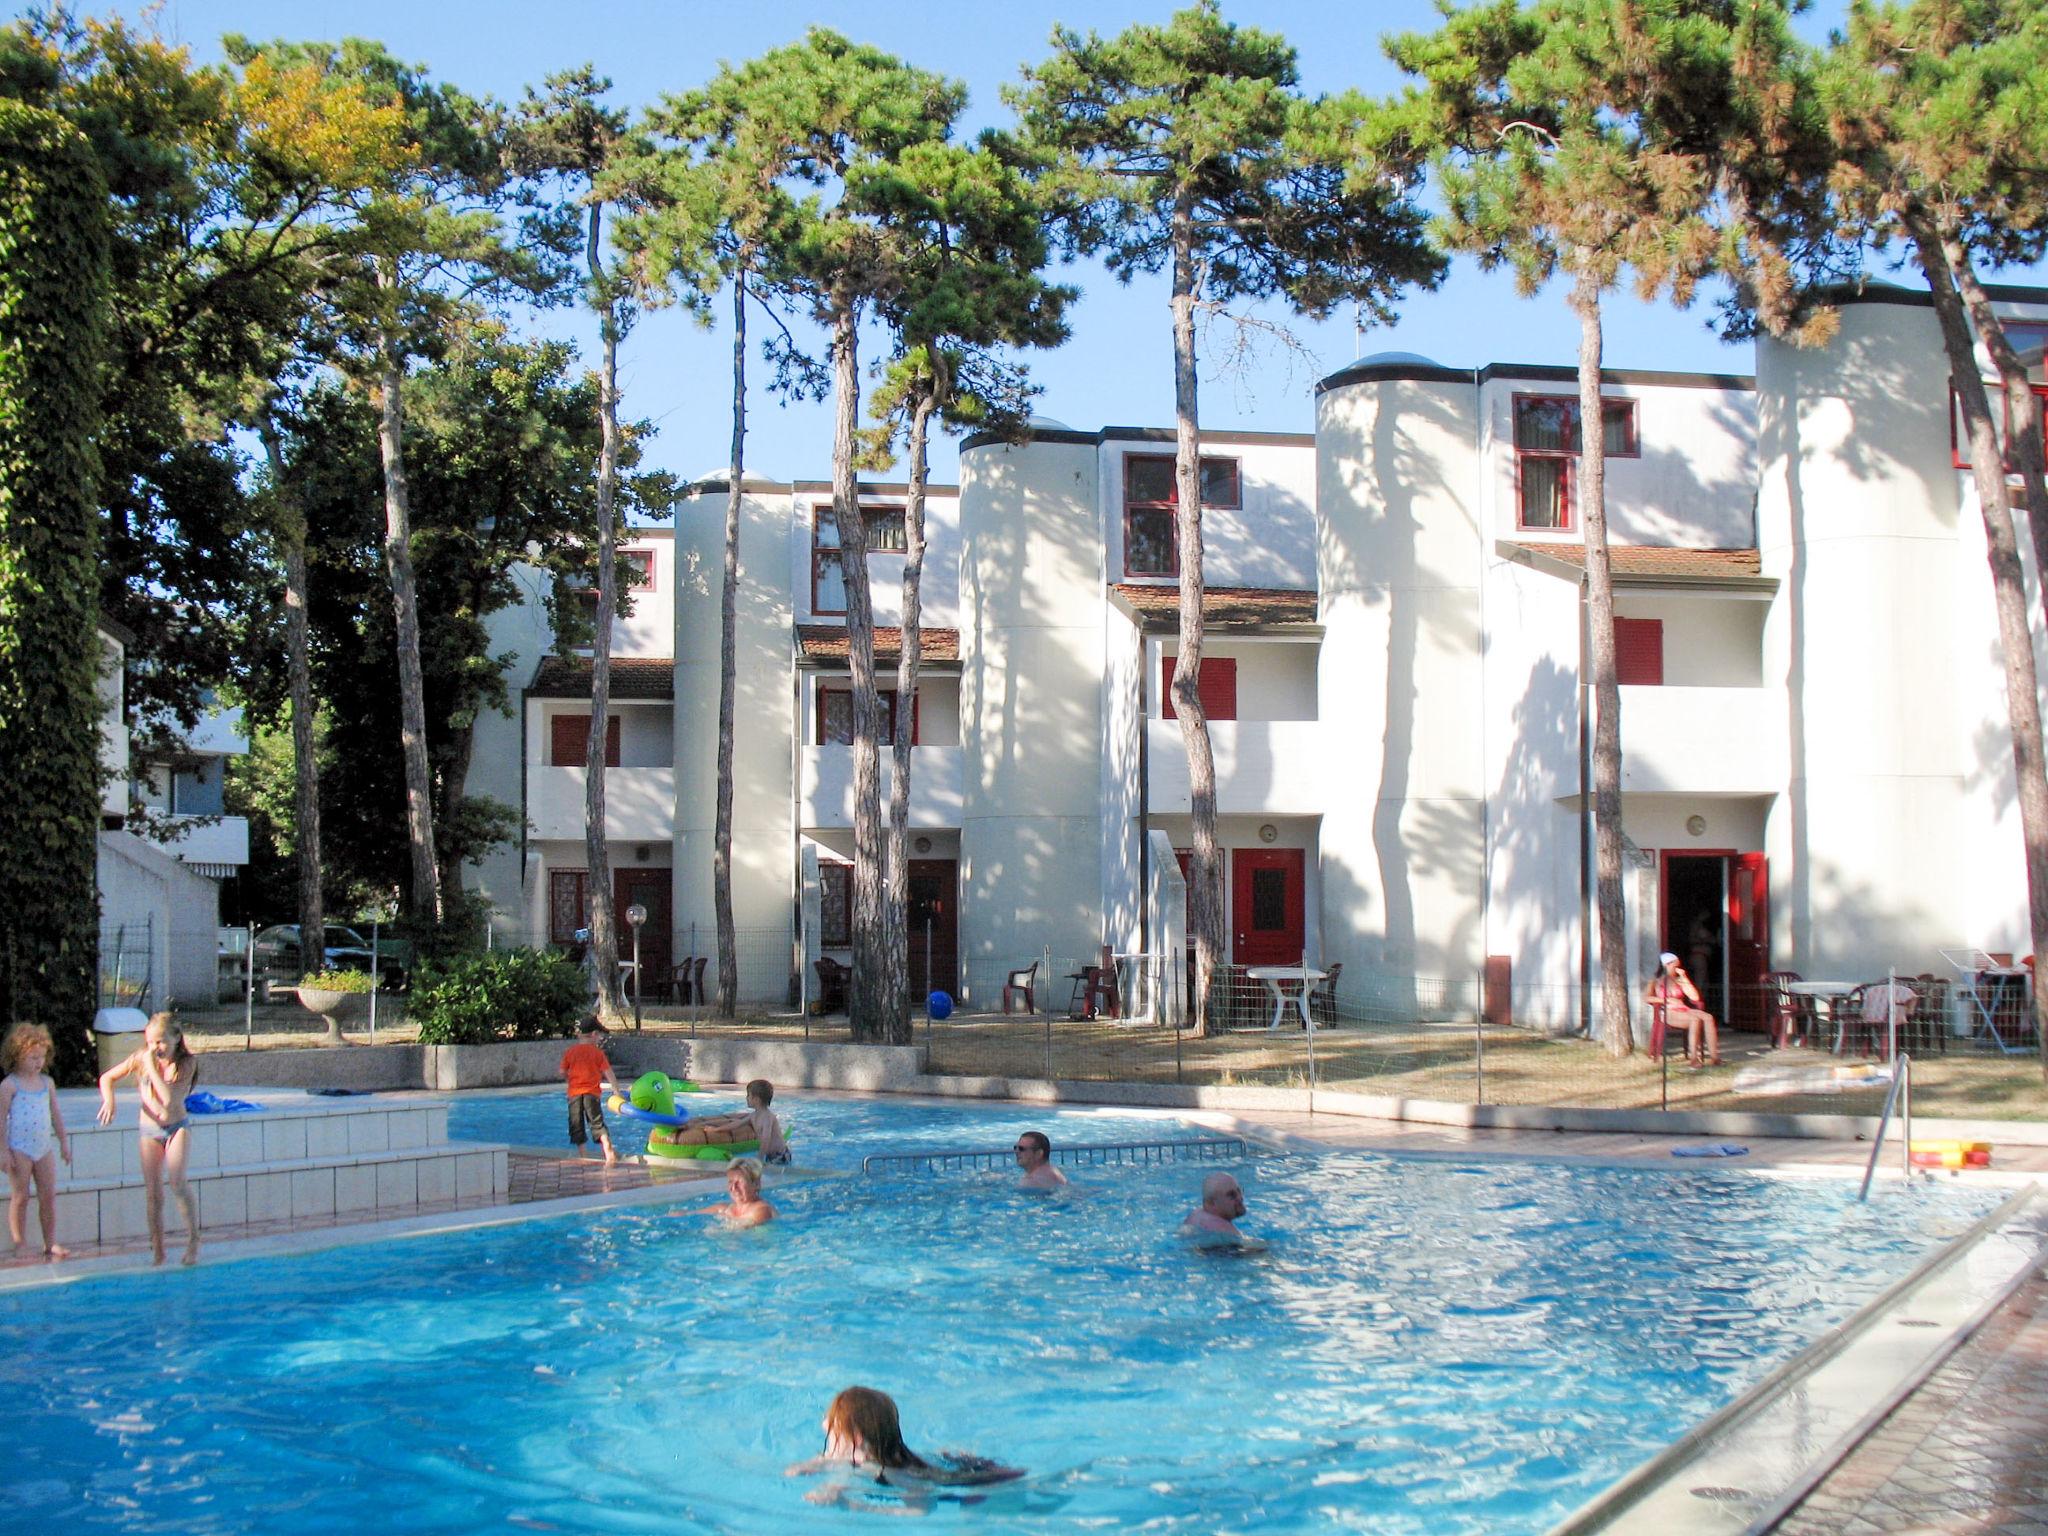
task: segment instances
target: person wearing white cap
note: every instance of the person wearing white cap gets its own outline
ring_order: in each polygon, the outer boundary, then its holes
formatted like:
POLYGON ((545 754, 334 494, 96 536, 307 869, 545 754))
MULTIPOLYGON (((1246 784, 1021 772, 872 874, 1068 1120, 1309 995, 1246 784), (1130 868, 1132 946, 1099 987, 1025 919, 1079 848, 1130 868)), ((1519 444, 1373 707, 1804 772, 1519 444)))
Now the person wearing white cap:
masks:
POLYGON ((1647 986, 1646 999, 1653 1007, 1660 1005, 1665 1009, 1666 1031, 1683 1028, 1686 1037, 1688 1065, 1720 1065, 1717 1021, 1703 1007, 1699 991, 1674 952, 1666 951, 1659 955, 1660 970, 1647 986), (1706 1054, 1702 1056, 1703 1035, 1706 1054))

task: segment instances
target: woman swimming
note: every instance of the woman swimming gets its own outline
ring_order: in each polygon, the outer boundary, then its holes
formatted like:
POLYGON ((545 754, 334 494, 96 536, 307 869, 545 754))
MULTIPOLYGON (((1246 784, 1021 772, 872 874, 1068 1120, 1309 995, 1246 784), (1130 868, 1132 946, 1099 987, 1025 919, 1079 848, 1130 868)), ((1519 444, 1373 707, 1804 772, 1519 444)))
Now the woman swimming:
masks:
MULTIPOLYGON (((945 1453, 930 1461, 911 1450, 903 1439, 897 1405, 885 1392, 856 1385, 837 1393, 823 1416, 824 1453, 788 1469, 788 1475, 806 1475, 843 1467, 872 1478, 875 1483, 912 1493, 1012 1482, 1025 1476, 1025 1472, 973 1454, 945 1453)), ((806 1498, 815 1503, 847 1502, 847 1489, 841 1483, 816 1490, 806 1498)))

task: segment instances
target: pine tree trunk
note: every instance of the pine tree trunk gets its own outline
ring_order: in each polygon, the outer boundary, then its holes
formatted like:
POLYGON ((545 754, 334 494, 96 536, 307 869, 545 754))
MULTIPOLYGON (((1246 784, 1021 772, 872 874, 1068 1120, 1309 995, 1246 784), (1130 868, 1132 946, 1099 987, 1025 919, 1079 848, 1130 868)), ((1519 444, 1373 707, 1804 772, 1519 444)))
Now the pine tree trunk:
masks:
MULTIPOLYGON (((1972 474, 1984 522, 2005 677, 2016 784, 2027 874, 2030 938, 2035 955, 2048 954, 2048 764, 2044 759, 2038 680, 2020 557, 2001 445, 1973 348, 1965 311, 1934 215, 1916 206, 1901 218, 1914 246, 1915 257, 1929 283, 1951 373, 1969 439, 1972 474)), ((2036 987, 2034 1003, 2037 1032, 2048 1015, 2048 988, 2036 987)), ((2048 1074, 2048 1033, 2043 1033, 2044 1072, 2048 1074)), ((2001 334, 1994 318, 1985 335, 2001 334)))
POLYGON ((850 667, 853 739, 855 860, 852 895, 852 967, 848 1007, 850 1032, 855 1041, 885 1043, 895 1035, 890 1011, 897 1001, 884 993, 888 928, 885 912, 883 822, 879 790, 879 717, 865 526, 858 501, 853 456, 859 399, 857 317, 853 300, 835 294, 831 338, 835 399, 833 477, 835 518, 840 538, 850 667))
MULTIPOLYGON (((324 895, 322 882, 316 722, 310 671, 308 531, 300 502, 288 483, 280 436, 268 404, 259 413, 257 424, 271 473, 277 507, 277 536, 283 552, 286 575, 285 605, 288 682, 291 708, 294 767, 294 837, 298 895, 297 914, 302 936, 324 935, 324 895)), ((301 945, 302 956, 311 956, 315 939, 301 945)))
POLYGON ((721 1020, 736 1017, 738 977, 732 886, 732 857, 737 674, 736 649, 736 612, 745 451, 746 367, 746 264, 742 261, 734 281, 733 417, 731 467, 724 530, 720 618, 720 674, 713 867, 718 978, 715 1013, 721 1020))
POLYGON ((1623 872, 1620 699, 1615 645, 1613 588, 1604 495, 1605 455, 1602 395, 1603 332, 1599 281, 1589 270, 1580 272, 1569 300, 1581 321, 1581 342, 1578 368, 1580 433, 1578 502, 1583 523, 1586 582, 1586 615, 1594 697, 1593 773, 1596 898, 1603 1040, 1610 1055, 1629 1055, 1634 1049, 1627 967, 1623 872))
MULTIPOLYGON (((919 937, 908 932, 908 822, 912 764, 912 736, 921 652, 921 578, 926 549, 925 516, 929 425, 941 386, 935 382, 931 391, 920 394, 915 403, 908 440, 909 475, 905 514, 906 557, 902 581, 902 644, 899 652, 889 814, 888 910, 893 931, 887 943, 888 987, 896 998, 889 1016, 897 1025, 891 1043, 911 1044, 910 1018, 916 1004, 907 987, 908 949, 919 937)), ((933 979, 926 974, 927 990, 933 979)))
POLYGON ((1194 1027, 1201 1036, 1211 1032, 1210 989, 1224 951, 1222 873, 1218 842, 1214 756, 1199 685, 1204 633, 1204 546, 1200 510, 1200 444, 1194 326, 1193 204, 1184 197, 1173 212, 1172 306, 1176 420, 1176 536, 1179 565, 1179 614, 1178 651, 1172 693, 1189 769, 1192 831, 1187 876, 1188 930, 1195 952, 1194 1027))
POLYGON ((616 547, 614 513, 618 452, 616 364, 618 331, 615 303, 604 296, 600 246, 602 203, 592 203, 588 220, 587 257, 592 284, 601 304, 602 359, 599 380, 601 439, 596 497, 598 594, 593 637, 591 711, 586 753, 585 830, 587 881, 591 910, 589 944, 599 1017, 610 1027, 623 1023, 618 962, 618 920, 614 903, 608 843, 606 781, 610 686, 610 647, 617 605, 616 547))
MULTIPOLYGON (((406 789, 411 876, 410 913, 416 924, 438 924, 441 914, 441 892, 436 855, 426 726, 417 588, 412 562, 409 496, 404 467, 402 431, 402 366, 395 337, 387 333, 379 337, 379 438, 385 490, 386 527, 385 554, 394 607, 401 713, 401 742, 406 789)), ((392 279, 380 268, 379 283, 389 287, 392 279)))

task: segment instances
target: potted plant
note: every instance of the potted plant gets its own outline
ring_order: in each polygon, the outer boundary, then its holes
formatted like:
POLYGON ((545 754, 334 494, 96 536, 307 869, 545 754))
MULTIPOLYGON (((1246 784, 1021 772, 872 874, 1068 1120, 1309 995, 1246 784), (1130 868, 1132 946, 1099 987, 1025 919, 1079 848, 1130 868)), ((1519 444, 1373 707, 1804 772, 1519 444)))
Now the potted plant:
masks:
POLYGON ((300 1004, 322 1017, 327 1027, 322 1045, 346 1045, 341 1025, 344 1018, 354 1018, 363 1012, 375 983, 373 976, 367 972, 347 970, 331 970, 302 976, 297 992, 300 1004))

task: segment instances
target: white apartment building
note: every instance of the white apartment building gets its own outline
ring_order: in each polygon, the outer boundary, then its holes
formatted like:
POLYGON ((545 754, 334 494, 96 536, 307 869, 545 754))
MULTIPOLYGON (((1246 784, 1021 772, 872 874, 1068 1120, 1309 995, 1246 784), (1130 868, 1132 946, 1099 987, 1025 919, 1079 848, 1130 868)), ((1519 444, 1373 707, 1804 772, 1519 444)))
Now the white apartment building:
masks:
MULTIPOLYGON (((1753 377, 1614 370, 1602 385, 1620 653, 1630 948, 1637 979, 1665 946, 1688 954, 1743 1021, 1744 985, 1779 967, 1851 979, 1942 967, 1941 948, 2026 949, 2024 881, 1982 523, 1954 451, 1951 392, 1926 296, 1879 286, 1844 301, 1837 341, 1813 353, 1761 341, 1753 377)), ((1203 469, 1209 631, 1201 683, 1212 722, 1231 963, 1343 963, 1341 998, 1427 1011, 1444 988, 1512 980, 1517 1019, 1566 1027, 1594 1016, 1589 740, 1575 373, 1557 365, 1446 366, 1408 354, 1380 354, 1322 381, 1309 434, 1208 434, 1203 469)), ((1184 895, 1176 856, 1189 842, 1188 769, 1163 688, 1177 644, 1170 429, 1042 427, 1024 444, 969 440, 958 485, 932 491, 913 761, 913 981, 948 987, 993 1005, 992 978, 1039 955, 1185 954, 1184 895)), ((734 893, 747 999, 787 999, 818 955, 844 954, 852 813, 840 568, 827 484, 748 482, 743 500, 734 893)), ((723 484, 702 484, 669 531, 635 530, 650 582, 615 646, 611 855, 621 898, 642 901, 667 958, 710 948, 723 484)), ((497 641, 518 651, 522 719, 480 722, 471 788, 523 806, 530 835, 480 871, 509 931, 564 939, 579 923, 588 661, 553 657, 538 603, 505 616, 497 641)), ((863 486, 885 686, 898 640, 902 486, 863 486)), ((2048 290, 2001 289, 2010 329, 2037 358, 2048 335, 2048 290)))

